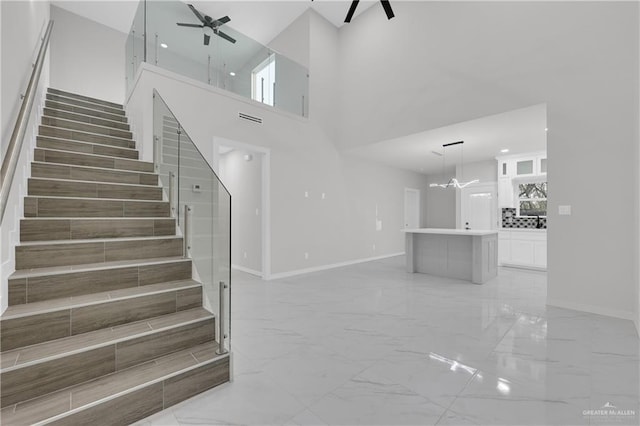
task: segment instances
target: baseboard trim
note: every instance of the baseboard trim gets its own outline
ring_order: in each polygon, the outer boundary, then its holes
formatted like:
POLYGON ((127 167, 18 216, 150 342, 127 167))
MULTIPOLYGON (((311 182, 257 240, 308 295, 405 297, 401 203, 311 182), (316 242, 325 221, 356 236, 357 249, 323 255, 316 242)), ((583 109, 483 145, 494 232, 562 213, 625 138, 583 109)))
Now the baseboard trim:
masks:
POLYGON ((233 269, 253 275, 260 277, 262 277, 263 273, 259 271, 244 267, 239 265, 233 264, 231 265, 232 269, 233 269))
POLYGON ((631 312, 609 309, 596 306, 563 301, 555 299, 547 299, 547 305, 567 309, 585 312, 600 315, 612 317, 631 321, 635 323, 636 321, 635 314, 631 312))
POLYGON ((272 280, 286 278, 294 276, 327 270, 363 263, 395 257, 406 254, 404 252, 390 254, 367 258, 359 259, 343 262, 318 266, 314 267, 295 270, 279 273, 272 274, 264 279, 268 280, 272 280))

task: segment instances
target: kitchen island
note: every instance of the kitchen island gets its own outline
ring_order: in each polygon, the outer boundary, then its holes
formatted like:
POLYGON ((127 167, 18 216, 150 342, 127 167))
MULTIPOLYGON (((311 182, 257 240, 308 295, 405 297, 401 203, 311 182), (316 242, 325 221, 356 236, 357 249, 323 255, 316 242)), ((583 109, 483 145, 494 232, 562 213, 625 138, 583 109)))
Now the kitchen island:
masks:
POLYGON ((413 273, 417 272, 471 281, 476 284, 483 284, 497 275, 498 248, 498 231, 484 230, 472 230, 425 228, 419 229, 405 229, 406 239, 406 264, 407 272, 413 273))

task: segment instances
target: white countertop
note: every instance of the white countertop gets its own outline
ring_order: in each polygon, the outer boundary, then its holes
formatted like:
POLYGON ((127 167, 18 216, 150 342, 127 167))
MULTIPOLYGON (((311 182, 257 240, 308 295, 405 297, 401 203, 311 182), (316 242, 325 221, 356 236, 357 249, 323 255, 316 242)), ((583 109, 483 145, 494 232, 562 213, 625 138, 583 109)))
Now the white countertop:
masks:
POLYGON ((403 229, 402 231, 406 233, 434 234, 449 235, 459 235, 480 236, 496 234, 499 232, 496 230, 472 230, 456 229, 434 228, 420 228, 418 229, 403 229))

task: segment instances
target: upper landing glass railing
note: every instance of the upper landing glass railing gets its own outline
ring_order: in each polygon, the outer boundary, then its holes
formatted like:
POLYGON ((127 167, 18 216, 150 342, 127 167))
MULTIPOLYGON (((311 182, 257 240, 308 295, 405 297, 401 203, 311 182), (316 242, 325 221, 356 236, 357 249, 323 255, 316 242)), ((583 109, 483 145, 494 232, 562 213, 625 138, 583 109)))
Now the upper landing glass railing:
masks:
MULTIPOLYGON (((159 1, 141 0, 126 45, 126 66, 127 90, 131 89, 139 66, 143 61, 210 85, 299 116, 308 117, 309 89, 307 68, 240 33, 232 28, 233 21, 220 26, 218 30, 236 41, 234 43, 207 30, 210 35, 209 44, 205 45, 205 33, 203 28, 180 26, 176 23, 200 25, 199 19, 186 3, 175 1, 159 1)), ((222 18, 216 15, 213 20, 222 18)))

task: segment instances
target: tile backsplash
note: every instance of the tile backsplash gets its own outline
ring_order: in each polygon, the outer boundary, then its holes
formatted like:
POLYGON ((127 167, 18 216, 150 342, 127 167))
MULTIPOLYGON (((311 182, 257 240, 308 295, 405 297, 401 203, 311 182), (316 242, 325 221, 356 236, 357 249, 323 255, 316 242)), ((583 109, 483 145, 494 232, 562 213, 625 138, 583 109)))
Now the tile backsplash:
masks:
MULTIPOLYGON (((537 218, 529 216, 516 216, 516 208, 502 208, 502 228, 531 228, 535 229, 537 224, 537 218)), ((540 220, 540 229, 546 229, 547 227, 546 218, 542 217, 538 220, 540 220)))

